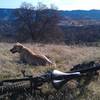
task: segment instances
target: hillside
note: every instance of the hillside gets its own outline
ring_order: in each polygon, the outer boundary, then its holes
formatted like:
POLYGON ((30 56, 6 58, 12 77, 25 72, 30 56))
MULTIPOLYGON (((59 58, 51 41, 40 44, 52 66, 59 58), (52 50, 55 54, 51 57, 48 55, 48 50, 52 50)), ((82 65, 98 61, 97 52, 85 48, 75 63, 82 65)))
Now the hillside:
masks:
POLYGON ((100 31, 100 25, 85 25, 83 26, 62 26, 62 28, 65 34, 65 43, 69 44, 72 43, 77 43, 75 44, 81 43, 79 44, 84 43, 90 43, 99 42, 100 40, 100 33, 99 35, 100 31))
MULTIPOLYGON (((56 28, 55 34, 56 33, 58 33, 58 36, 57 35, 57 34, 54 35, 54 37, 56 36, 58 37, 59 37, 59 33, 60 33, 63 34, 62 37, 63 42, 69 43, 73 43, 74 41, 74 43, 85 42, 96 42, 100 41, 100 34, 99 36, 100 31, 99 26, 100 28, 100 10, 88 10, 90 11, 80 10, 64 11, 58 11, 60 10, 57 11, 60 16, 60 19, 57 25, 59 26, 57 30, 56 28), (84 38, 81 38, 82 37, 84 38)), ((17 36, 20 35, 16 33, 19 33, 18 28, 16 25, 16 18, 14 14, 14 13, 16 9, 0 9, 0 40, 2 41, 6 41, 8 37, 9 42, 10 41, 11 41, 15 39, 16 39, 17 42, 17 39, 22 36, 17 36)), ((50 32, 49 30, 50 26, 47 30, 49 31, 47 32, 50 32)), ((50 34, 54 32, 50 31, 52 32, 50 34)), ((57 40, 55 39, 54 39, 52 40, 57 40)), ((47 38, 46 35, 45 37, 47 38)), ((26 37, 25 40, 27 39, 26 37)))

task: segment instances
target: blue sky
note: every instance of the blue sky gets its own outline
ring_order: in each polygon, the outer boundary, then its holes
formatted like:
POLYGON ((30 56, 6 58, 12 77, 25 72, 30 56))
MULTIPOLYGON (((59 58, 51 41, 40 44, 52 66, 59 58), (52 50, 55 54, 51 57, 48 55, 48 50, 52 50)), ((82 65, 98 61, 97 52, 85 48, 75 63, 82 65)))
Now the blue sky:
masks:
POLYGON ((21 4, 21 3, 25 1, 26 2, 34 4, 33 5, 33 6, 37 4, 37 2, 41 2, 49 6, 51 4, 55 4, 61 11, 61 9, 64 10, 70 10, 81 9, 85 10, 94 9, 100 9, 100 0, 0 0, 0 8, 18 8, 21 4))

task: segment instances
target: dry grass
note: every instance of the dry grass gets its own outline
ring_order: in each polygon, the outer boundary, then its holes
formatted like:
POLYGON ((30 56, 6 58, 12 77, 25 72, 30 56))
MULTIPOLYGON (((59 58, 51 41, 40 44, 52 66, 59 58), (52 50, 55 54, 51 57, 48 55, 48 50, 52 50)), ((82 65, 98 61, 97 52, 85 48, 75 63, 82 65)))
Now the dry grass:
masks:
MULTIPOLYGON (((26 46, 30 48, 35 52, 37 53, 41 53, 50 57, 51 60, 57 64, 57 66, 56 67, 52 66, 53 67, 47 66, 38 66, 38 67, 30 65, 26 65, 19 63, 19 56, 18 54, 14 54, 14 55, 9 52, 10 48, 12 48, 14 44, 6 43, 0 43, 0 79, 3 79, 15 77, 21 77, 21 69, 25 69, 28 75, 29 74, 33 74, 34 76, 38 74, 46 72, 48 70, 59 69, 57 70, 65 71, 69 70, 73 65, 86 61, 96 60, 100 61, 100 47, 95 47, 77 46, 69 46, 65 45, 43 44, 23 44, 26 46)), ((97 81, 93 82, 89 85, 89 90, 93 91, 91 95, 91 93, 88 95, 87 93, 87 97, 85 94, 81 99, 78 100, 100 100, 99 96, 100 92, 100 77, 97 81), (88 98, 92 95, 94 95, 93 97, 98 99, 88 98)))
MULTIPOLYGON (((18 76, 20 74, 20 70, 24 68, 26 69, 29 74, 31 70, 32 74, 34 71, 34 75, 36 73, 46 72, 44 71, 51 69, 51 70, 53 69, 58 69, 64 71, 68 70, 69 69, 74 65, 85 61, 94 60, 100 60, 100 47, 87 47, 83 46, 85 47, 73 46, 60 45, 38 44, 23 44, 26 46, 33 50, 33 51, 37 53, 41 53, 45 55, 49 56, 50 59, 57 64, 56 68, 53 65, 52 67, 46 66, 37 66, 39 67, 34 66, 26 65, 19 63, 19 55, 17 54, 13 54, 9 52, 11 51, 9 51, 13 46, 15 44, 4 43, 0 43, 0 73, 1 74, 10 74, 11 77, 12 76, 18 76)), ((6 75, 8 76, 10 76, 8 75, 6 75)))

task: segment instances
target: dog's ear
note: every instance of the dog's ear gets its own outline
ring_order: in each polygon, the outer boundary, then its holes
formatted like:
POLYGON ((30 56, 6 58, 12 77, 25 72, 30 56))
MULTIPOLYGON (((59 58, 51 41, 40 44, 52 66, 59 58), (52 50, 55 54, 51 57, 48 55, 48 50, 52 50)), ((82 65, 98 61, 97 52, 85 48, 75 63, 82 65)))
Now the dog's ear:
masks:
POLYGON ((21 43, 17 42, 16 45, 23 45, 21 43))
POLYGON ((24 46, 20 43, 18 42, 17 41, 16 46, 21 46, 22 47, 24 46))
POLYGON ((21 43, 17 42, 15 46, 18 47, 20 47, 20 49, 24 47, 23 46, 21 43))

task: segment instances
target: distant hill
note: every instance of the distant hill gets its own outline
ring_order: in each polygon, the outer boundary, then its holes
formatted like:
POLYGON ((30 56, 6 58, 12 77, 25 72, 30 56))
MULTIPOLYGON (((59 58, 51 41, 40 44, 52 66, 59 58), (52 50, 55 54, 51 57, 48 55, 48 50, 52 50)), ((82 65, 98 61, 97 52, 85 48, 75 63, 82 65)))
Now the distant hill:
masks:
POLYGON ((15 19, 14 13, 12 13, 16 10, 14 9, 0 9, 0 21, 10 21, 15 19))
MULTIPOLYGON (((76 20, 85 19, 96 20, 100 20, 100 10, 87 10, 89 11, 83 10, 74 10, 70 11, 59 11, 59 14, 63 17, 68 19, 72 19, 76 20)), ((0 9, 0 20, 14 20, 15 18, 13 12, 17 9, 0 9)))
POLYGON ((58 11, 61 13, 59 14, 67 18, 79 20, 77 19, 87 19, 96 20, 100 20, 100 10, 87 10, 89 11, 85 10, 74 10, 70 11, 58 11))

